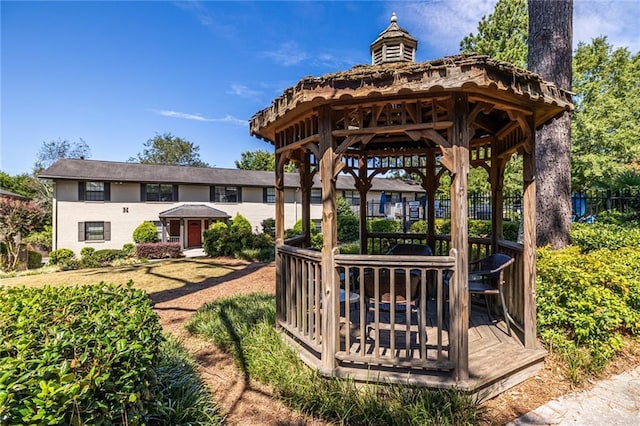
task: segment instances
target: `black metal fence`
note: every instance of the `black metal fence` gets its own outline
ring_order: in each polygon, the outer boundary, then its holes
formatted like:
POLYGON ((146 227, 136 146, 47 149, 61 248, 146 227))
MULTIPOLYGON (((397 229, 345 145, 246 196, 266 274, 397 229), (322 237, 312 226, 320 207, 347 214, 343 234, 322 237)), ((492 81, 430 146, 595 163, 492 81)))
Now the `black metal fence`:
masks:
MULTIPOLYGON (((572 213, 574 221, 592 221, 598 213, 605 211, 616 211, 622 213, 640 213, 640 188, 619 190, 594 190, 584 193, 576 193, 572 195, 572 213)), ((380 201, 368 201, 365 207, 369 218, 405 218, 413 221, 425 218, 425 198, 418 200, 409 200, 405 199, 401 202, 385 203, 381 206, 380 201)), ((469 219, 491 220, 492 208, 490 194, 482 193, 471 193, 468 198, 469 219)), ((522 194, 517 193, 503 195, 503 220, 519 221, 522 214, 522 194)), ((450 218, 450 198, 442 195, 435 198, 435 213, 437 218, 450 218)), ((361 206, 354 206, 356 214, 361 206)))

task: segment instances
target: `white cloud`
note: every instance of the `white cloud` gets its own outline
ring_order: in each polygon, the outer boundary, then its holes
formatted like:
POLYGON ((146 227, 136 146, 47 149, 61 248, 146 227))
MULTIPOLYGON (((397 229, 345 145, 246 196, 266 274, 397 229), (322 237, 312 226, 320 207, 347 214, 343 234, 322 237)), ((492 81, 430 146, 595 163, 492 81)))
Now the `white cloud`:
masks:
POLYGON ((627 47, 633 53, 640 51, 640 33, 638 29, 640 21, 640 3, 636 0, 597 1, 591 0, 577 0, 574 4, 574 20, 573 24, 574 34, 573 39, 575 48, 579 42, 589 43, 592 39, 603 35, 607 36, 608 42, 616 47, 627 47))
POLYGON ((251 89, 245 85, 237 84, 232 84, 230 90, 226 93, 238 96, 244 98, 255 98, 263 93, 256 90, 251 89))
POLYGON ((151 110, 156 114, 167 117, 175 118, 198 121, 203 122, 215 122, 233 124, 231 125, 245 126, 248 124, 248 120, 244 120, 228 115, 222 118, 209 118, 205 117, 198 113, 194 114, 170 110, 151 110))
POLYGON ((289 66, 296 65, 308 59, 309 55, 305 52, 302 49, 296 42, 287 42, 282 44, 277 48, 273 50, 263 52, 260 56, 271 59, 278 64, 285 66, 289 66))
POLYGON ((388 14, 390 16, 391 11, 395 11, 398 17, 398 24, 406 29, 422 43, 429 45, 429 51, 438 56, 454 54, 460 51, 459 44, 463 37, 476 30, 481 17, 492 13, 497 0, 464 0, 448 1, 434 0, 415 3, 398 2, 391 4, 388 14))

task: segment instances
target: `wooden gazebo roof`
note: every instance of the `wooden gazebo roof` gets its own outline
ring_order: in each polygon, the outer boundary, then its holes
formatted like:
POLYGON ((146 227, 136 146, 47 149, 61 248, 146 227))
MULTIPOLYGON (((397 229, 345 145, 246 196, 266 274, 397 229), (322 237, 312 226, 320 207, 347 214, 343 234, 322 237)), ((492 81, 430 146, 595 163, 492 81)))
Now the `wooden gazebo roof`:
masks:
POLYGON ((420 63, 397 62, 378 65, 358 65, 349 70, 328 74, 318 77, 305 77, 294 86, 285 90, 282 95, 274 99, 271 106, 259 111, 250 120, 250 133, 274 144, 277 122, 288 122, 322 104, 351 103, 358 99, 388 97, 405 97, 463 90, 470 95, 469 101, 474 101, 473 93, 495 97, 495 105, 502 101, 509 104, 509 109, 519 106, 529 109, 534 105, 536 110, 535 123, 536 128, 567 111, 572 111, 571 94, 544 80, 538 75, 505 62, 497 61, 487 56, 472 54, 462 54, 420 63))

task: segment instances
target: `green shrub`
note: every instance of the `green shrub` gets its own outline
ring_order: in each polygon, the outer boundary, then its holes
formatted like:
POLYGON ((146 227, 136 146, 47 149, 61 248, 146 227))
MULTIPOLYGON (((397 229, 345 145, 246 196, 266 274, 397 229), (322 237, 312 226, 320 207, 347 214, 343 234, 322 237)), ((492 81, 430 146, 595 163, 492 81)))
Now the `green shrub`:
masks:
POLYGON ((268 234, 269 235, 273 238, 275 239, 275 219, 273 218, 266 218, 268 219, 264 219, 261 223, 262 230, 264 234, 268 234))
POLYGON ((640 227, 640 212, 629 212, 625 213, 615 210, 611 210, 607 211, 603 211, 597 214, 596 219, 596 223, 600 223, 617 225, 622 226, 631 226, 640 227))
POLYGON ((208 229, 204 231, 204 235, 203 248, 206 254, 211 257, 223 256, 227 254, 225 251, 225 242, 228 238, 229 232, 229 227, 223 222, 215 222, 210 225, 208 229))
POLYGON ((355 241, 359 239, 359 219, 354 216, 338 216, 337 223, 337 234, 339 242, 348 242, 355 241))
MULTIPOLYGON (((302 219, 299 219, 294 225, 292 230, 291 230, 294 234, 290 236, 301 235, 302 235, 303 231, 303 224, 302 219)), ((318 231, 314 222, 312 221, 311 220, 309 224, 310 232, 312 236, 318 234, 318 231)))
POLYGON ((156 314, 152 311, 152 303, 144 291, 133 289, 130 282, 126 287, 102 284, 79 287, 0 288, 0 334, 3 340, 0 346, 0 417, 5 424, 103 424, 122 423, 133 425, 147 423, 146 417, 157 414, 158 402, 152 391, 158 381, 154 368, 158 362, 158 347, 163 338, 156 314))
POLYGON ((154 223, 150 221, 145 221, 136 228, 133 233, 133 239, 135 243, 154 243, 158 242, 158 231, 154 223))
POLYGON ((39 250, 46 252, 50 251, 52 247, 52 229, 51 225, 45 225, 43 230, 34 232, 32 232, 24 238, 23 237, 23 242, 26 243, 39 250))
POLYGON ((324 239, 322 234, 319 233, 311 236, 311 247, 318 250, 321 250, 323 246, 324 239))
POLYGON ((395 233, 400 232, 402 228, 401 224, 399 220, 389 219, 373 219, 368 222, 369 227, 369 231, 373 233, 395 233))
POLYGON ((37 269, 41 267, 42 265, 42 255, 38 252, 33 251, 29 250, 28 253, 27 269, 37 269))
POLYGON ((95 252, 96 251, 95 248, 91 247, 83 247, 80 252, 81 258, 91 257, 95 252))
POLYGON ((127 258, 131 258, 136 256, 136 248, 135 244, 131 243, 125 243, 122 248, 123 255, 127 258))
POLYGON ((336 197, 336 211, 338 218, 343 217, 357 217, 354 212, 348 200, 341 196, 336 197))
POLYGON ((623 227, 618 225, 606 224, 597 224, 573 223, 570 232, 570 237, 573 244, 578 246, 584 253, 603 248, 607 248, 613 250, 623 247, 640 247, 640 228, 623 227))
POLYGON ((410 234, 411 233, 417 233, 426 234, 427 232, 427 221, 422 219, 412 223, 409 229, 410 234))
POLYGON ((48 261, 50 265, 59 265, 64 264, 71 261, 75 259, 75 254, 72 250, 63 248, 49 252, 49 261, 48 261))
POLYGON ((342 254, 359 254, 360 252, 360 243, 358 242, 353 242, 351 243, 341 244, 339 247, 341 255, 342 254))
POLYGON ((616 250, 602 249, 582 254, 579 247, 570 247, 562 250, 539 249, 537 265, 537 289, 536 293, 539 334, 551 348, 567 354, 566 358, 580 357, 580 369, 587 372, 599 370, 620 350, 624 334, 640 336, 640 251, 635 247, 627 247, 616 250))

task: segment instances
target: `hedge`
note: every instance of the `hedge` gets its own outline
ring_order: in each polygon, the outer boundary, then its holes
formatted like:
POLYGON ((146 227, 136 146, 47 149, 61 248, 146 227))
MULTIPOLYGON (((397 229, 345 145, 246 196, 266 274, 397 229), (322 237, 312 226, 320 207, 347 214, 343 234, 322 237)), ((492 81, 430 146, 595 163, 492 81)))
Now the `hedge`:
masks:
POLYGON ((179 258, 183 256, 181 245, 178 243, 142 243, 136 245, 136 256, 139 258, 153 259, 174 258, 179 258))
POLYGON ((131 283, 124 287, 101 283, 96 285, 80 287, 0 288, 0 409, 0 418, 3 424, 105 424, 122 423, 132 425, 147 423, 146 416, 157 414, 159 407, 152 390, 158 384, 154 368, 158 361, 158 348, 163 339, 157 316, 152 310, 152 304, 144 291, 133 289, 131 283))

